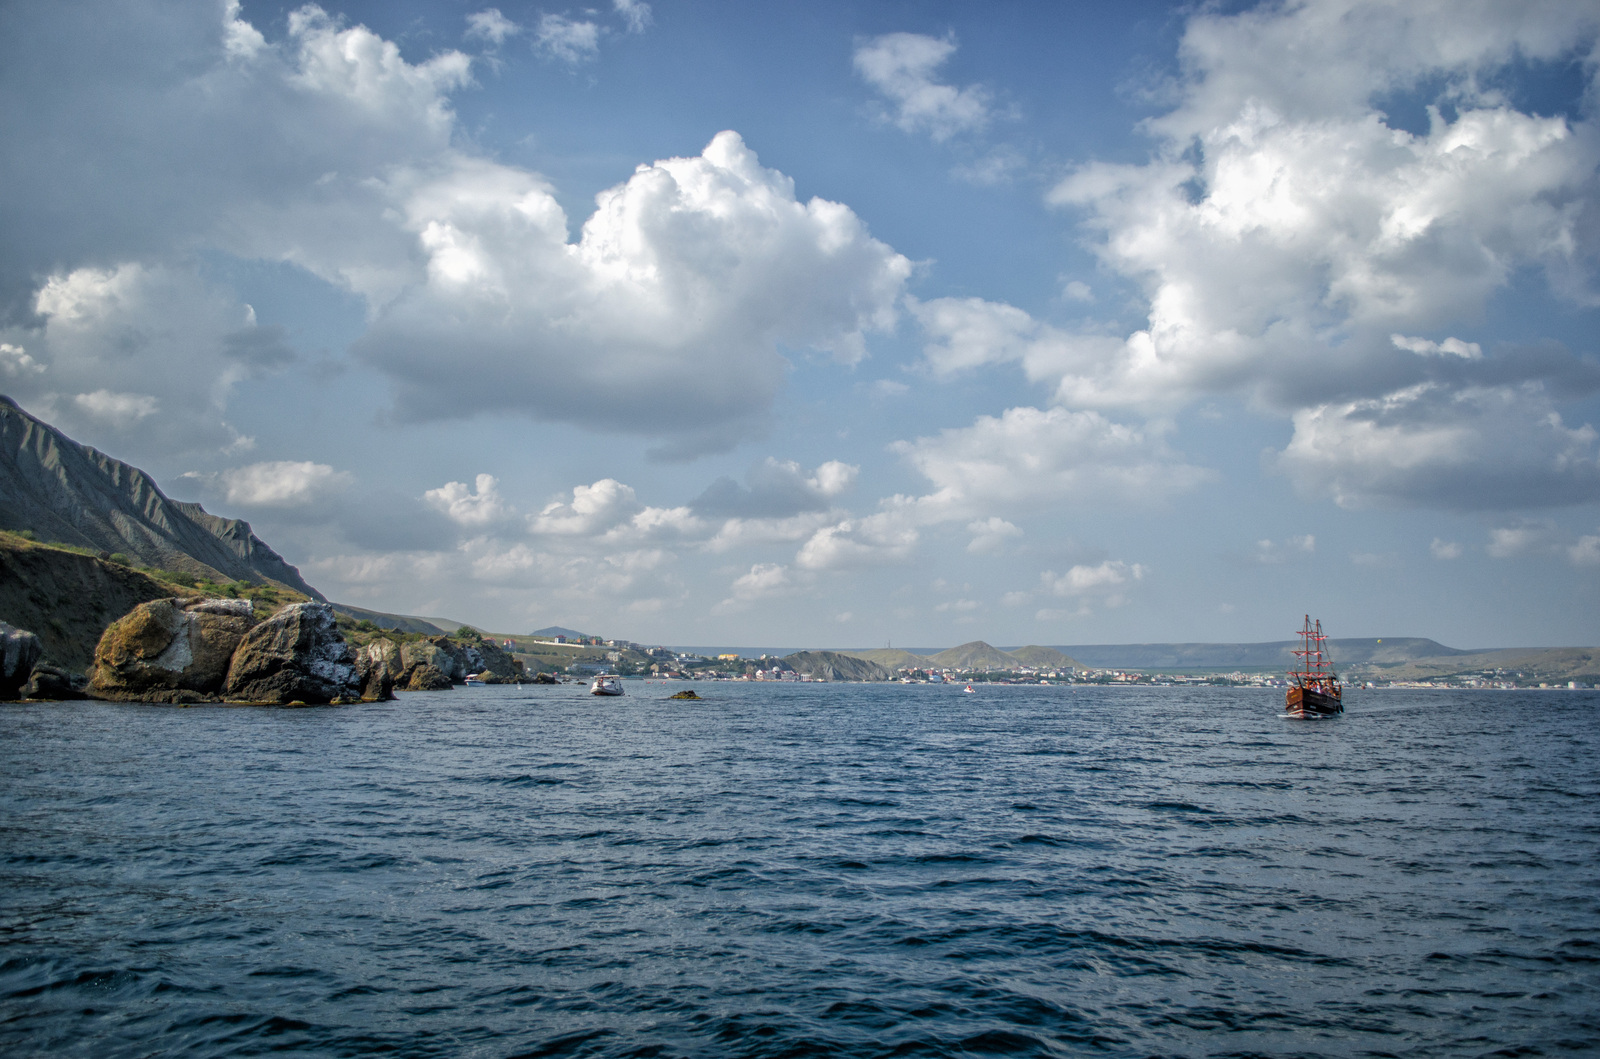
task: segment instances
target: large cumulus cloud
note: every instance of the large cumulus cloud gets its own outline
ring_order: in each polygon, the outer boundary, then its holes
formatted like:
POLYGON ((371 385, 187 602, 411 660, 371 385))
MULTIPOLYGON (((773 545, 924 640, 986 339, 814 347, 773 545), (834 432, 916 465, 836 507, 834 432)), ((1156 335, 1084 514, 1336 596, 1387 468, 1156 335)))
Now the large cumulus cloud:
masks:
MULTIPOLYGON (((0 231, 0 336, 43 370, 13 373, 34 403, 73 403, 87 392, 55 358, 48 329, 61 323, 40 292, 91 286, 105 276, 165 275, 168 288, 197 288, 207 254, 291 263, 364 300, 371 324, 355 352, 393 380, 400 407, 408 415, 452 416, 490 407, 664 439, 663 453, 685 456, 753 434, 781 381, 780 347, 826 351, 848 364, 864 355, 866 334, 891 326, 911 264, 871 235, 849 207, 819 199, 799 200, 789 177, 764 167, 735 132, 719 133, 700 155, 656 161, 604 193, 576 239, 551 189, 537 173, 492 161, 459 138, 450 95, 471 84, 473 59, 454 49, 409 62, 394 43, 309 5, 290 13, 282 38, 270 41, 231 4, 178 9, 157 18, 144 4, 109 2, 93 9, 13 4, 0 11, 0 94, 29 104, 3 110, 0 177, 13 208, 0 231), (480 383, 471 401, 437 401, 439 390, 456 391, 465 364, 480 383)), ((200 448, 227 434, 223 419, 240 349, 264 349, 258 337, 226 343, 246 322, 224 333, 209 321, 172 342, 196 353, 169 359, 189 382, 175 391, 150 382, 156 406, 209 421, 185 443, 200 448)), ((129 300, 141 285, 123 282, 122 313, 144 312, 129 300)), ((181 330, 189 316, 172 313, 167 330, 181 330)), ((96 340, 107 350, 116 340, 109 325, 96 340)), ((98 409, 134 408, 100 399, 98 409)))
POLYGON ((1600 131, 1593 118, 1599 9, 1590 4, 1384 3, 1363 0, 1297 0, 1228 15, 1202 10, 1185 27, 1173 109, 1147 122, 1156 150, 1145 164, 1084 164, 1050 191, 1049 200, 1082 221, 1103 267, 1141 294, 1148 319, 1133 333, 1056 327, 1014 306, 975 298, 935 298, 910 306, 927 337, 926 362, 937 375, 952 375, 998 363, 1015 362, 1063 408, 1160 414, 1220 391, 1246 394, 1261 410, 1293 418, 1295 437, 1276 464, 1304 486, 1350 503, 1375 500, 1459 507, 1542 505, 1594 499, 1586 426, 1561 420, 1562 403, 1593 393, 1593 358, 1535 343, 1500 347, 1475 341, 1494 298, 1522 276, 1541 275, 1550 290, 1576 307, 1600 304, 1591 275, 1600 240, 1600 131), (1579 70, 1588 88, 1564 110, 1520 104, 1502 88, 1528 71, 1579 70), (1453 439, 1449 452, 1431 443, 1443 430, 1453 439))

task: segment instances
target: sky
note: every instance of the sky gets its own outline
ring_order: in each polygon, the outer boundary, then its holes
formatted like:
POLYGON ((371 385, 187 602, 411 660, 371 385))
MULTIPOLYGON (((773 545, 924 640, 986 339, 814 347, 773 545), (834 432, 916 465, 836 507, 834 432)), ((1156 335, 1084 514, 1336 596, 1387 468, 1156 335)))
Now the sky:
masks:
POLYGON ((244 520, 332 600, 522 633, 553 624, 650 643, 849 647, 1283 640, 1311 613, 1334 636, 1428 636, 1454 647, 1594 645, 1600 629, 1600 0, 1302 0, 1275 4, 606 1, 592 6, 439 0, 309 4, 101 0, 88 4, 0 4, 0 390, 73 437, 150 471, 168 494, 244 520))

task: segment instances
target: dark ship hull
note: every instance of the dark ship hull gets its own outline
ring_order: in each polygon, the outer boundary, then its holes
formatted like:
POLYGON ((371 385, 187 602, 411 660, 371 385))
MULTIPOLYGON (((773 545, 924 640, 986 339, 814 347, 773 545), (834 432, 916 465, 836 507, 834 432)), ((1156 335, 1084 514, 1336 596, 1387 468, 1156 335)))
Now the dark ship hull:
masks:
POLYGON ((1340 694, 1309 687, 1291 686, 1288 690, 1286 698, 1286 711, 1290 716, 1306 718, 1330 716, 1344 712, 1340 694))

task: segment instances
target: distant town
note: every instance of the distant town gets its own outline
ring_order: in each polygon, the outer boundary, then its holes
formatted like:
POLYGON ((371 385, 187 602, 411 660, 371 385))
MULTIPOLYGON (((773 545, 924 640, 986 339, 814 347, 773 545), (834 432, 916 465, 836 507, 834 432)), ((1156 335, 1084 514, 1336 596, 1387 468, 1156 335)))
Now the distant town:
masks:
MULTIPOLYGON (((948 665, 905 663, 888 668, 872 661, 882 651, 805 651, 783 656, 767 653, 749 655, 731 651, 709 654, 679 648, 578 634, 553 633, 506 638, 502 644, 532 670, 562 672, 574 676, 613 675, 666 680, 723 680, 817 682, 842 678, 817 672, 816 659, 854 659, 884 671, 853 678, 914 684, 973 683, 1008 684, 1082 684, 1128 686, 1211 686, 1285 688, 1288 683, 1282 671, 1257 668, 1224 670, 1202 667, 1180 670, 1089 667, 1066 660, 1055 665, 999 664, 992 657, 986 664, 948 665)), ((1586 689, 1594 685, 1580 680, 1552 681, 1535 672, 1495 667, 1422 679, 1393 679, 1371 673, 1372 665, 1357 665, 1350 668, 1351 683, 1369 688, 1586 689)), ((994 655, 1005 654, 982 643, 964 646, 986 648, 994 655)))

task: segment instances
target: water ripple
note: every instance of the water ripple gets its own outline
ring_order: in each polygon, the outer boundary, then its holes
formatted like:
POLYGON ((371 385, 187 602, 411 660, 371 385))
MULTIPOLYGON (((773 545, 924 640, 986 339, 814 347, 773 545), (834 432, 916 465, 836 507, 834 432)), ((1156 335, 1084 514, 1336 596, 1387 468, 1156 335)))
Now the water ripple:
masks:
POLYGON ((703 702, 664 702, 643 685, 625 699, 599 703, 573 688, 478 689, 335 710, 172 709, 84 704, 0 708, 0 1052, 11 1056, 251 1056, 284 1051, 333 1056, 1075 1056, 1536 1055, 1600 1051, 1600 736, 1600 697, 1590 693, 1351 693, 1351 713, 1317 726, 1284 722, 1270 693, 1221 689, 990 688, 977 697, 933 687, 711 685, 703 702))

